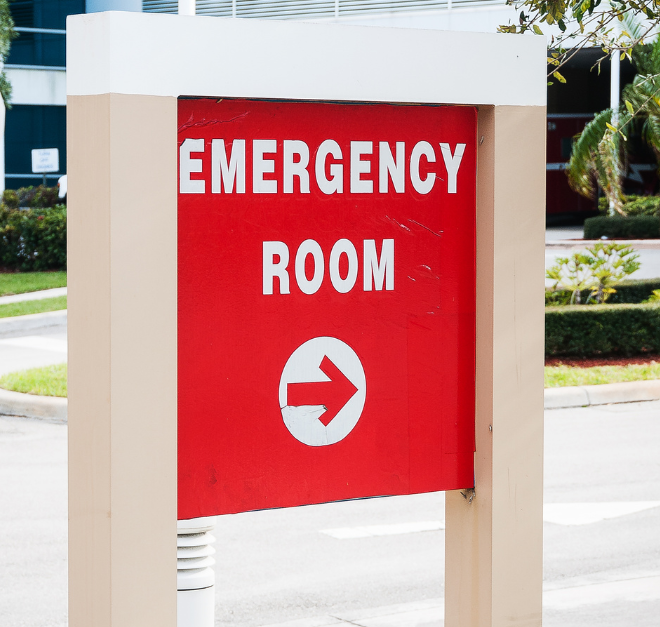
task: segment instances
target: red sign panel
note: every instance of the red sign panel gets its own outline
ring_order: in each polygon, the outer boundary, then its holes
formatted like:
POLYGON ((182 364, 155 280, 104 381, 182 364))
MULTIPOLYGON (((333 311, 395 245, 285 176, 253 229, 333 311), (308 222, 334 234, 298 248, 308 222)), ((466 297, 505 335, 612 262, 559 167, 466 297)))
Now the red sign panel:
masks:
POLYGON ((475 227, 476 109, 469 107, 409 106, 214 99, 179 99, 178 293, 179 519, 372 496, 406 494, 473 486, 475 339, 475 227))

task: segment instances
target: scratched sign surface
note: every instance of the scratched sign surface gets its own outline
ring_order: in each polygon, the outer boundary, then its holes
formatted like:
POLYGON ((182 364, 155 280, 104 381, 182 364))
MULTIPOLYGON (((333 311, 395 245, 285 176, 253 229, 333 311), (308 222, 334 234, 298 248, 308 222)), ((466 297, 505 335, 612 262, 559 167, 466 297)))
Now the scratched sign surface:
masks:
POLYGON ((475 335, 475 239, 476 109, 469 107, 294 102, 196 98, 178 100, 179 193, 178 198, 178 490, 179 519, 372 496, 406 494, 473 486, 475 335))

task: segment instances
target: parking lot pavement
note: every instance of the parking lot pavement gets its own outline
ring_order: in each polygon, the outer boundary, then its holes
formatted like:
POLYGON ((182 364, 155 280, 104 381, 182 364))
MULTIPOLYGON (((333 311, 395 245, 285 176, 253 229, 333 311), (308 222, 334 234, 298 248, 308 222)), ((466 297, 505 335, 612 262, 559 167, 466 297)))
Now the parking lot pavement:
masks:
MULTIPOLYGON (((220 517, 214 534, 217 539, 216 625, 226 627, 355 625, 365 627, 440 627, 443 622, 444 499, 442 493, 352 501, 297 508, 256 512, 220 517)), ((660 401, 546 411, 545 466, 545 562, 544 627, 620 626, 657 627, 660 602, 660 401)), ((66 627, 66 425, 0 416, 0 616, 3 624, 25 627, 66 627)))
POLYGON ((20 370, 67 362, 67 341, 66 328, 56 327, 42 333, 35 333, 16 337, 0 338, 0 375, 20 370))

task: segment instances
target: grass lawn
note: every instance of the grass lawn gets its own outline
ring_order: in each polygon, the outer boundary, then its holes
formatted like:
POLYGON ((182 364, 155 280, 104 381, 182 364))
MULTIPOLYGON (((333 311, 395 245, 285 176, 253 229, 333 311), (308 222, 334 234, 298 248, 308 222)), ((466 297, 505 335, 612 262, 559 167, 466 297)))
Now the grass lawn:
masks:
POLYGON ((554 387, 592 385, 620 382, 660 379, 660 363, 651 362, 646 364, 632 364, 624 366, 602 366, 587 368, 583 368, 559 365, 560 366, 545 366, 545 388, 554 387))
POLYGON ((11 373, 0 377, 0 387, 8 390, 25 393, 38 395, 63 397, 67 397, 67 364, 59 364, 41 368, 37 368, 11 373))
POLYGON ((13 303, 0 305, 0 318, 10 317, 31 314, 62 310, 67 308, 67 296, 58 297, 13 303))
POLYGON ((60 287, 65 287, 67 284, 67 274, 64 270, 60 272, 36 272, 0 273, 0 296, 18 294, 60 287))

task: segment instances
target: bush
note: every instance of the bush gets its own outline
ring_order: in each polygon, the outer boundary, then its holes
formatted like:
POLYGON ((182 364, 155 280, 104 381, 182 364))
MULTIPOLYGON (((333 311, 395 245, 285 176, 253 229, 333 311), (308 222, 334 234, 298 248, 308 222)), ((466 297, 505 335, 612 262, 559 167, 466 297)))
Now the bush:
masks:
POLYGON ((17 190, 5 190, 2 195, 2 202, 8 209, 25 208, 50 208, 62 203, 58 197, 58 186, 50 187, 41 185, 36 187, 31 186, 20 188, 17 190))
POLYGON ((66 268, 66 207, 62 205, 43 209, 14 209, 0 204, 0 266, 8 269, 24 271, 36 271, 66 268))
MULTIPOLYGON (((639 196, 631 195, 626 197, 625 196, 623 209, 627 216, 637 216, 641 215, 660 216, 660 196, 639 196)), ((598 201, 598 208, 602 213, 606 213, 609 207, 607 198, 602 197, 598 201)))
MULTIPOLYGON (((636 304, 641 303, 648 299, 653 294, 654 290, 660 289, 660 279, 646 279, 644 280, 630 280, 622 281, 614 287, 615 292, 609 296, 608 303, 615 304, 636 304)), ((571 292, 568 290, 547 290, 545 296, 546 306, 553 306, 568 305, 571 297, 571 292)), ((581 290, 581 301, 586 302, 591 292, 590 290, 581 290)))
POLYGON ((660 289, 660 279, 633 280, 625 281, 616 286, 616 293, 612 294, 608 302, 614 304, 636 304, 641 303, 648 299, 656 289, 660 289))
POLYGON ((660 353, 660 304, 597 305, 589 307, 579 306, 554 307, 546 309, 545 322, 545 348, 546 356, 567 356, 586 357, 606 355, 621 355, 628 356, 649 353, 660 353))
POLYGON ((604 237, 611 239, 621 238, 638 239, 660 238, 660 217, 656 216, 642 215, 636 216, 600 216, 586 219, 584 225, 584 238, 594 240, 600 239, 604 237))

